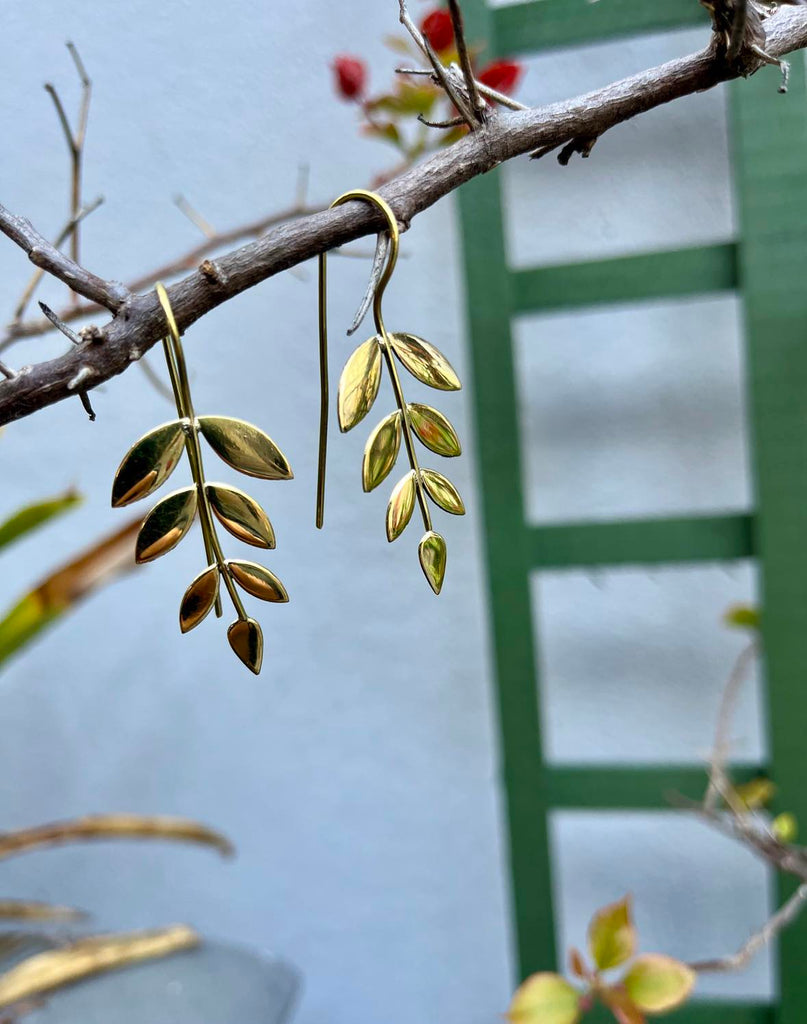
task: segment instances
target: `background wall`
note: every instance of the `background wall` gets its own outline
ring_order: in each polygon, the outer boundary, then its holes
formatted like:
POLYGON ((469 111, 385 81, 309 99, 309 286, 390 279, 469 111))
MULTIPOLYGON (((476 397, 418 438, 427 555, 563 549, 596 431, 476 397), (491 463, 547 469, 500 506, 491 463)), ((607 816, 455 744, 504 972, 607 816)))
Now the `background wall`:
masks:
MULTIPOLYGON (((315 267, 272 280, 211 314, 189 332, 187 348, 197 409, 237 415, 264 426, 290 458, 296 481, 252 487, 274 521, 279 546, 266 560, 289 587, 290 605, 260 609, 266 643, 264 674, 254 679, 235 660, 216 621, 181 639, 176 624, 178 599, 202 564, 201 541, 193 536, 169 556, 90 600, 3 674, 0 816, 5 828, 90 811, 119 809, 192 815, 221 827, 238 843, 239 859, 223 866, 202 851, 138 846, 46 852, 3 865, 2 891, 84 905, 104 928, 189 919, 207 933, 275 951, 296 962, 306 977, 299 1024, 432 1021, 474 1023, 497 1019, 511 991, 506 859, 499 792, 468 390, 443 402, 466 446, 453 470, 469 515, 444 523, 450 553, 446 588, 436 602, 419 573, 414 531, 389 547, 383 533, 384 494, 361 495, 359 475, 362 434, 332 437, 327 530, 313 530, 317 403, 315 267)), ((124 280, 195 243, 198 232, 169 203, 180 191, 216 226, 225 227, 289 204, 300 162, 311 163, 311 198, 324 201, 393 164, 395 154, 358 136, 353 111, 333 98, 328 62, 337 51, 367 55, 380 89, 396 61, 380 40, 398 29, 395 4, 356 0, 349 9, 317 0, 298 5, 77 0, 68 4, 6 4, 0 122, 0 200, 51 235, 59 230, 67 203, 66 154, 43 81, 54 81, 71 107, 79 94, 63 41, 75 40, 95 81, 84 195, 108 200, 84 225, 83 258, 90 267, 124 280)), ((613 312, 597 321, 522 323, 523 425, 530 453, 530 514, 544 519, 685 509, 747 505, 738 310, 728 306, 613 312), (614 372, 597 390, 582 388, 572 357, 582 336, 614 372), (607 453, 591 444, 606 424, 618 434, 617 460, 599 484, 591 475, 607 453), (695 437, 685 401, 695 382, 706 414, 695 437), (668 359, 641 358, 643 344, 667 344, 668 359), (675 354, 681 335, 712 341, 675 354), (661 455, 656 478, 645 468, 661 455)), ((694 760, 707 748, 714 709, 737 643, 718 624, 725 604, 752 596, 753 571, 715 568, 693 582, 638 576, 537 578, 536 627, 545 637, 549 750, 557 758, 619 759, 627 748, 618 730, 632 708, 646 724, 631 757, 694 760)), ((507 171, 513 262, 553 262, 669 243, 730 237, 733 229, 722 96, 718 93, 686 101, 607 135, 590 161, 567 170, 522 162, 507 171)), ((634 815, 627 823, 590 815, 555 822, 563 938, 578 942, 592 906, 633 888, 649 945, 681 954, 714 955, 737 946, 766 911, 766 880, 749 860, 697 827, 675 822, 666 834, 634 815), (691 950, 694 919, 703 945, 691 950)), ((123 451, 143 432, 172 413, 135 367, 92 395, 99 419, 90 425, 76 400, 9 427, 0 442, 1 513, 75 483, 88 498, 79 511, 3 556, 0 597, 7 604, 42 573, 130 514, 108 509, 111 479, 123 451)), ((453 204, 445 201, 415 222, 387 302, 387 320, 434 340, 468 379, 453 204)), ((654 43, 546 58, 530 67, 522 96, 533 103, 585 89, 700 44, 697 32, 654 43)), ((352 349, 340 336, 364 288, 366 262, 334 259, 330 310, 335 364, 352 349)), ((30 270, 14 246, 0 245, 0 275, 9 314, 30 270)), ((753 686, 738 728, 747 758, 765 750, 753 686)), ((772 982, 764 960, 744 978, 720 983, 727 992, 769 994, 772 982)), ((11 353, 14 366, 62 350, 60 339, 47 337, 11 353)), ((57 305, 64 295, 49 285, 42 296, 57 305)))

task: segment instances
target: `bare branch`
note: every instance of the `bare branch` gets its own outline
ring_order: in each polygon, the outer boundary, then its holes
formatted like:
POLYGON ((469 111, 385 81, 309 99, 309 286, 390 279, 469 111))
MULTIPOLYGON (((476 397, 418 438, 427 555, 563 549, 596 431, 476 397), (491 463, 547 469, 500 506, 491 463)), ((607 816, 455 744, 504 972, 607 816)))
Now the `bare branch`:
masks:
POLYGON ((760 931, 754 934, 735 954, 717 959, 701 961, 690 964, 691 969, 699 973, 736 971, 744 969, 754 957, 782 931, 796 920, 801 913, 807 900, 807 884, 802 884, 788 901, 773 915, 760 931))
POLYGON ((217 232, 210 224, 188 201, 182 194, 175 196, 173 201, 175 206, 192 222, 206 238, 212 239, 217 237, 217 232))
POLYGON ((471 107, 477 121, 482 125, 487 118, 487 106, 481 98, 477 87, 470 56, 465 38, 462 12, 457 0, 448 0, 448 6, 454 32, 454 37, 460 64, 471 107))
MULTIPOLYGON (((379 190, 405 229, 414 217, 469 180, 510 159, 542 147, 601 135, 611 128, 653 108, 740 76, 711 46, 700 53, 682 58, 571 100, 521 112, 495 112, 484 127, 385 184, 379 190)), ((73 394, 68 386, 82 366, 92 367, 94 386, 123 371, 162 337, 163 319, 154 293, 130 296, 122 285, 103 281, 55 251, 26 222, 0 207, 0 229, 22 247, 37 265, 42 265, 94 302, 98 302, 117 314, 99 333, 99 344, 75 347, 58 358, 38 364, 11 380, 0 382, 0 424, 18 419, 73 394)), ((217 258, 218 278, 213 282, 198 269, 169 288, 170 300, 182 331, 210 310, 247 289, 322 252, 384 229, 382 217, 367 204, 356 202, 275 225, 256 240, 217 258)), ((781 7, 767 22, 766 53, 778 58, 807 44, 807 10, 781 7)), ((754 67, 746 63, 742 69, 747 73, 754 67)))
POLYGON ((708 811, 712 811, 716 808, 721 792, 730 783, 725 767, 729 752, 729 735, 738 697, 749 668, 758 651, 757 642, 752 642, 743 649, 737 659, 723 693, 719 711, 714 742, 710 762, 710 777, 709 784, 704 800, 704 808, 708 811))

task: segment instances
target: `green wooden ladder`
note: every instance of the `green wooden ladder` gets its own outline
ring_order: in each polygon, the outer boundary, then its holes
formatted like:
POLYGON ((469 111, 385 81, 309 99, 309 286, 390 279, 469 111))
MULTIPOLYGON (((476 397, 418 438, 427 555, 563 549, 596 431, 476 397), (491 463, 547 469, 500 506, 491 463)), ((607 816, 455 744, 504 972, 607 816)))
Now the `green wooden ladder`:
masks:
MULTIPOLYGON (((807 788, 804 784, 807 675, 807 174, 807 96, 803 57, 794 60, 789 95, 780 97, 775 68, 730 86, 734 168, 740 236, 734 243, 536 269, 509 271, 505 252, 500 175, 496 172, 468 183, 460 192, 477 441, 504 781, 508 819, 513 914, 519 977, 558 966, 547 816, 552 809, 663 810, 666 790, 701 796, 705 779, 702 766, 552 766, 543 760, 529 578, 534 570, 757 559, 762 591, 771 767, 785 805, 807 829, 807 788), (755 507, 753 514, 538 526, 525 522, 511 322, 515 314, 719 292, 739 292, 744 307, 755 507)), ((482 0, 464 0, 468 37, 488 42, 488 55, 503 57, 709 23, 697 0, 540 0, 492 9, 482 0)), ((802 921, 778 943, 780 999, 778 1006, 696 1001, 674 1016, 684 1024, 803 1024, 807 1019, 807 922, 802 921)), ((779 899, 794 891, 788 880, 778 880, 779 899)))

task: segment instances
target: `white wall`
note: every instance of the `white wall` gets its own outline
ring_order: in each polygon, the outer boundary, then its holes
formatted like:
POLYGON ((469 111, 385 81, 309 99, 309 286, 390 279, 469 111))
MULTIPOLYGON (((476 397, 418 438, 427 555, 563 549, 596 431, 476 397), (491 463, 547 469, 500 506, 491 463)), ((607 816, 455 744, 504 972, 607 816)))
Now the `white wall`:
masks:
MULTIPOLYGON (((295 471, 294 484, 251 484, 275 523, 279 547, 266 560, 289 586, 289 606, 259 609, 266 639, 265 671, 255 680, 235 661, 215 620, 182 639, 176 626, 177 600, 202 563, 201 540, 193 536, 171 555, 92 599, 3 674, 2 827, 89 811, 120 809, 194 815, 224 828, 240 847, 237 862, 223 866, 201 851, 139 847, 45 852, 4 866, 3 891, 85 905, 105 928, 188 918, 209 934, 273 949, 297 963, 307 977, 299 1024, 492 1022, 506 1005, 511 987, 506 888, 469 390, 440 402, 461 431, 466 454, 452 469, 470 514, 445 522, 450 565, 443 595, 435 601, 417 568, 415 530, 388 547, 383 532, 384 495, 359 490, 361 436, 333 436, 326 531, 313 530, 317 392, 315 267, 302 280, 284 274, 209 315, 187 334, 197 410, 236 414, 262 425, 284 449, 295 471)), ((382 87, 396 59, 379 41, 397 25, 394 2, 329 3, 213 5, 47 1, 6 6, 0 122, 0 200, 52 235, 63 220, 67 193, 65 152, 42 81, 54 80, 72 107, 78 93, 63 42, 74 38, 95 80, 84 195, 108 197, 84 229, 84 261, 105 275, 125 279, 196 242, 196 231, 169 203, 181 191, 218 227, 288 204, 300 162, 311 162, 312 198, 326 200, 390 165, 393 153, 358 136, 353 111, 333 98, 328 63, 336 51, 364 53, 382 87)), ((636 756, 698 760, 708 742, 710 718, 735 645, 718 626, 724 603, 751 595, 751 574, 714 568, 701 583, 661 585, 652 604, 653 581, 552 578, 536 580, 548 692, 561 710, 569 691, 602 714, 549 711, 550 750, 557 759, 610 757, 606 737, 637 703, 655 730, 636 756), (643 608, 620 633, 603 701, 601 642, 640 598, 643 608), (698 712, 670 696, 677 664, 686 665, 698 712), (636 676, 622 687, 637 642, 642 643, 650 713, 636 676), (576 636, 591 660, 574 659, 576 636)), ((701 97, 612 133, 588 162, 569 169, 522 163, 507 171, 513 262, 529 264, 732 236, 722 100, 701 97), (701 199, 690 207, 675 188, 686 175, 701 199)), ((680 909, 688 899, 704 921, 724 921, 692 955, 713 955, 739 944, 765 911, 764 879, 746 861, 696 829, 672 829, 693 859, 660 872, 644 823, 592 820, 558 820, 553 837, 562 861, 561 933, 576 943, 594 902, 615 898, 626 884, 648 893, 639 913, 656 945, 683 954, 691 919, 680 909), (705 856, 729 892, 689 881, 705 856)), ((128 515, 108 509, 111 477, 127 445, 171 411, 135 368, 92 395, 99 419, 90 425, 77 402, 65 403, 9 427, 0 441, 4 485, 0 513, 75 482, 88 497, 82 510, 4 555, 0 595, 6 603, 55 563, 128 515)), ((726 381, 713 365, 711 381, 727 392, 701 424, 714 445, 674 463, 682 435, 669 418, 627 432, 643 445, 655 429, 673 468, 648 495, 645 447, 614 468, 625 479, 619 498, 645 515, 688 487, 687 459, 706 458, 699 508, 741 506, 748 494, 743 445, 735 442, 742 411, 736 317, 723 308, 709 330, 726 354, 726 381), (718 469, 730 495, 707 492, 718 469)), ((432 338, 467 376, 454 210, 446 201, 415 222, 388 298, 387 321, 432 338)), ((699 43, 687 33, 650 49, 604 47, 570 63, 560 55, 533 64, 523 94, 532 102, 583 89, 699 43)), ((613 359, 629 363, 596 415, 615 426, 647 383, 628 361, 637 344, 674 339, 676 311, 642 317, 648 338, 626 320, 613 359)), ((331 314, 335 364, 351 350, 340 336, 363 289, 366 263, 333 260, 331 314)), ((550 366, 543 390, 569 387, 563 360, 535 361, 528 338, 548 325, 524 322, 517 333, 526 390, 550 366)), ((9 312, 30 270, 8 243, 0 247, 0 275, 9 312)), ((582 490, 535 466, 527 480, 552 483, 553 518, 581 518, 569 504, 582 490)), ((557 445, 563 438, 549 408, 524 418, 525 441, 557 445)), ((753 690, 737 733, 748 736, 746 757, 765 749, 753 690)), ((572 455, 586 487, 595 467, 585 429, 572 455)), ((49 337, 9 354, 16 365, 62 349, 49 337)), ((745 981, 722 988, 766 994, 772 985, 764 964, 745 981)), ((599 324, 595 337, 606 344, 616 311, 599 324)), ((42 294, 58 304, 62 293, 50 284, 42 294)))

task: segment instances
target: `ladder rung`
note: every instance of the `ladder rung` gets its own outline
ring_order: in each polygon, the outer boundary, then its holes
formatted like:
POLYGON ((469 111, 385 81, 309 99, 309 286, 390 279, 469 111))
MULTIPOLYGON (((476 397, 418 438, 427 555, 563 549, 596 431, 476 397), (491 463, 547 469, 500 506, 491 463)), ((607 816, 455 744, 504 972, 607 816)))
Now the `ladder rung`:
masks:
POLYGON ((498 7, 492 10, 496 52, 500 56, 538 52, 552 48, 579 45, 615 38, 707 24, 706 10, 692 0, 610 0, 606 3, 595 4, 585 0, 532 0, 528 2, 498 7))
POLYGON ((735 290, 738 286, 737 245, 726 244, 532 269, 514 271, 511 278, 514 313, 525 313, 703 294, 735 290))
POLYGON ((541 569, 735 560, 752 557, 755 552, 753 515, 738 514, 715 517, 698 517, 675 519, 656 519, 600 523, 536 526, 529 528, 529 566, 534 569, 541 569))
MULTIPOLYGON (((692 800, 702 799, 707 785, 706 768, 697 766, 649 766, 645 765, 617 766, 594 764, 582 766, 546 766, 544 780, 546 801, 552 809, 598 810, 674 810, 668 796, 678 794, 692 800)), ((757 766, 741 766, 732 769, 732 778, 738 783, 747 781, 764 773, 764 769, 757 766)))
MULTIPOLYGON (((693 1001, 675 1012, 670 1020, 670 1024, 774 1024, 777 1018, 775 1009, 772 1005, 716 1001, 693 1001)), ((585 1024, 614 1024, 614 1018, 610 1012, 600 1005, 584 1017, 585 1024)))

